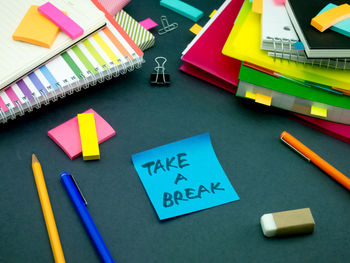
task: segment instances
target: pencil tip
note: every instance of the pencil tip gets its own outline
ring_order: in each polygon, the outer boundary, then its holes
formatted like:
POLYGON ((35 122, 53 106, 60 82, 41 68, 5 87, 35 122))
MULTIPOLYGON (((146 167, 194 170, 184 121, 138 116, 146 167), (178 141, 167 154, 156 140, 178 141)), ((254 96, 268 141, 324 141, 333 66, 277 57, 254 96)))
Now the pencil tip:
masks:
POLYGON ((32 157, 32 163, 36 163, 37 162, 38 163, 39 162, 35 154, 33 152, 32 157))

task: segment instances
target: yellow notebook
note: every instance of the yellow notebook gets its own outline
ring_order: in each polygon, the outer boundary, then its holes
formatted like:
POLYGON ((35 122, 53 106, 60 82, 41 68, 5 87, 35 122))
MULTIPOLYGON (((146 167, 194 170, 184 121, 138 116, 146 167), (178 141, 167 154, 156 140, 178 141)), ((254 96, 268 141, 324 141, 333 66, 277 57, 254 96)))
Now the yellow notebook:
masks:
POLYGON ((308 65, 301 63, 291 63, 287 60, 275 59, 267 55, 267 52, 260 49, 261 35, 261 17, 259 14, 252 12, 252 4, 247 0, 246 0, 243 5, 235 24, 222 51, 223 54, 242 61, 246 61, 257 65, 297 79, 301 79, 334 87, 346 90, 350 90, 350 71, 346 70, 332 69, 328 69, 323 67, 308 65))
POLYGON ((48 19, 39 13, 37 5, 32 5, 13 34, 12 36, 14 40, 27 42, 33 44, 45 47, 50 48, 56 38, 58 34, 60 29, 53 23, 48 19))

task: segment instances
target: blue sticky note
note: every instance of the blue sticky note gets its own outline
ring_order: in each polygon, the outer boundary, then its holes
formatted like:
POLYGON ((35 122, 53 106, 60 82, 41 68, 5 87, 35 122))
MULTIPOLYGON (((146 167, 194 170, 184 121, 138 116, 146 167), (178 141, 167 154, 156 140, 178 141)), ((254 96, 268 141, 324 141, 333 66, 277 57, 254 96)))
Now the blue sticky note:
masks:
POLYGON ((132 155, 132 160, 141 181, 157 213, 160 220, 170 218, 224 204, 233 201, 239 200, 238 196, 224 172, 213 150, 209 134, 206 133, 162 146, 143 152, 132 155))
POLYGON ((293 45, 294 46, 296 50, 304 50, 305 48, 302 42, 297 42, 293 43, 293 45))
MULTIPOLYGON (((330 29, 346 36, 350 37, 350 18, 347 18, 337 23, 330 27, 330 29)), ((337 5, 330 3, 321 10, 317 15, 321 14, 335 7, 337 7, 337 5)))
POLYGON ((195 22, 196 22, 203 16, 203 12, 200 10, 182 1, 178 0, 161 0, 160 3, 160 5, 167 8, 184 16, 190 19, 195 22))

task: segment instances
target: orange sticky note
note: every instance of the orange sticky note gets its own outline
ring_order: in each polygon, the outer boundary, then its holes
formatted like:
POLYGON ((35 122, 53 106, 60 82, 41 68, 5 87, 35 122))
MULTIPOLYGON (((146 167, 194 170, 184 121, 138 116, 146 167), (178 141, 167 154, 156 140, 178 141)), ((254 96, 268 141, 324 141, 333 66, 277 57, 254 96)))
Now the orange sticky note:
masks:
POLYGON ((12 36, 14 40, 27 42, 33 44, 48 48, 50 48, 54 42, 58 34, 60 29, 53 23, 38 12, 38 5, 32 5, 27 12, 12 36))
POLYGON ((259 14, 262 14, 263 8, 263 0, 253 0, 252 7, 252 11, 259 14))
POLYGON ((335 24, 345 19, 350 17, 350 5, 346 4, 342 4, 318 15, 311 19, 311 25, 317 29, 322 32, 324 31, 335 24))
POLYGON ((255 102, 258 103, 263 104, 269 106, 271 106, 271 102, 272 98, 268 96, 261 94, 257 93, 255 97, 255 102))
POLYGON ((202 27, 197 24, 194 24, 190 29, 190 31, 196 35, 199 33, 202 28, 202 27))

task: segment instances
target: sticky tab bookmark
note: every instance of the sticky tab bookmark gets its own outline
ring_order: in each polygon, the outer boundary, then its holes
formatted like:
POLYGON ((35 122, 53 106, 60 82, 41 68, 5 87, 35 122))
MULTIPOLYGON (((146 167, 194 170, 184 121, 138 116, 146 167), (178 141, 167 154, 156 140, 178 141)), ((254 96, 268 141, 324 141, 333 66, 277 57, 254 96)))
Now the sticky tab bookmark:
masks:
POLYGON ((265 104, 263 105, 271 106, 271 104, 272 98, 269 96, 267 96, 262 94, 256 93, 258 94, 254 94, 256 95, 255 100, 256 103, 265 104))
POLYGON ((311 21, 311 25, 317 29, 321 32, 323 32, 330 27, 339 22, 345 19, 350 17, 350 5, 346 4, 344 4, 333 8, 314 17, 311 21))
POLYGON ((38 12, 38 5, 32 5, 29 9, 16 29, 12 36, 13 39, 17 41, 21 41, 36 45, 38 45, 46 48, 50 48, 54 42, 58 34, 60 29, 54 24, 43 16, 38 12))
POLYGON ((49 2, 47 2, 38 8, 38 11, 44 16, 56 25, 64 32, 73 40, 82 35, 84 32, 83 28, 82 28, 75 22, 69 17, 49 2))
MULTIPOLYGON (((339 33, 344 35, 348 37, 350 37, 350 18, 347 18, 337 23, 330 27, 330 30, 332 30, 339 33)), ((330 3, 321 10, 318 14, 318 15, 323 13, 337 6, 337 5, 330 3)))
POLYGON ((275 5, 284 5, 285 4, 285 0, 274 0, 275 5))
POLYGON ((251 92, 247 91, 245 95, 245 97, 251 99, 255 100, 256 98, 256 94, 255 94, 251 92))
POLYGON ((99 145, 98 144, 96 129, 94 116, 93 113, 82 113, 84 114, 79 114, 77 115, 78 119, 80 136, 81 140, 83 159, 86 160, 93 160, 100 159, 99 145))
POLYGON ((252 7, 252 12, 259 13, 257 14, 262 14, 263 6, 263 0, 253 0, 252 7))
POLYGON ((305 50, 305 48, 302 42, 297 42, 293 43, 293 45, 294 46, 296 50, 305 50))
POLYGON ((203 16, 203 12, 200 10, 186 3, 179 0, 161 0, 160 3, 161 6, 165 7, 190 19, 195 22, 196 22, 203 16))
POLYGON ((190 31, 196 35, 201 31, 202 27, 197 24, 194 24, 190 29, 190 31))
POLYGON ((158 26, 158 24, 154 22, 151 18, 148 18, 144 20, 139 22, 139 24, 147 30, 151 29, 157 26, 158 26))
POLYGON ((209 18, 212 18, 215 14, 217 11, 215 8, 209 16, 209 18))
POLYGON ((312 106, 311 109, 311 114, 314 115, 322 117, 327 117, 327 109, 314 106, 312 106))

